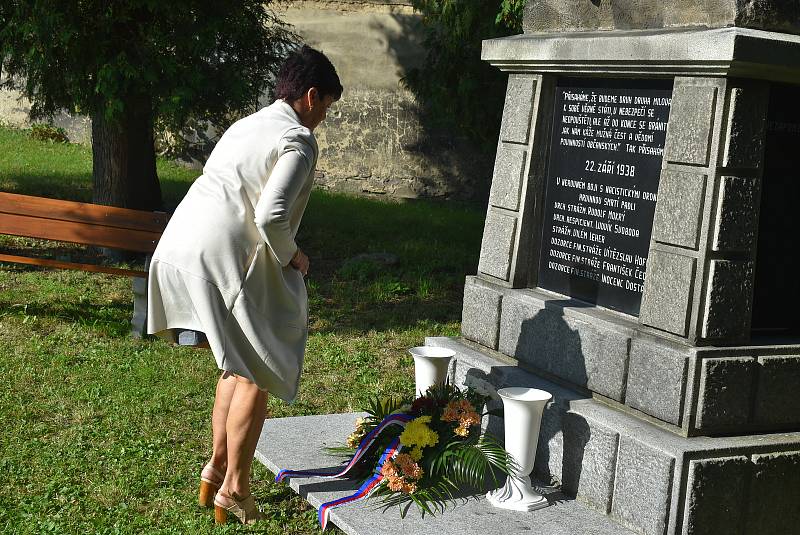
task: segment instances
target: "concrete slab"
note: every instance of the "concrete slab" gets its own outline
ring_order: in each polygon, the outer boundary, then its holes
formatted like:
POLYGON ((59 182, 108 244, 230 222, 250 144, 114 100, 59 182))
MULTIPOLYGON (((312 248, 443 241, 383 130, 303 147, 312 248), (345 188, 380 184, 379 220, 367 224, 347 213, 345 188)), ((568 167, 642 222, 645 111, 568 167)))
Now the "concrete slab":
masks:
MULTIPOLYGON (((552 487, 539 487, 551 503, 551 507, 528 513, 513 512, 494 508, 481 496, 464 498, 440 516, 423 518, 413 507, 403 520, 397 507, 385 510, 377 500, 369 500, 335 509, 331 512, 331 521, 349 535, 359 535, 372 533, 412 535, 416 534, 459 535, 484 535, 488 533, 554 535, 629 535, 633 533, 600 514, 565 496, 552 487)), ((325 447, 341 445, 352 429, 358 413, 341 414, 283 418, 266 421, 256 452, 256 459, 274 473, 283 468, 298 469, 329 468, 333 472, 344 459, 323 451, 325 447)), ((315 507, 327 501, 352 493, 359 486, 357 481, 295 478, 289 480, 290 487, 304 497, 315 507)))

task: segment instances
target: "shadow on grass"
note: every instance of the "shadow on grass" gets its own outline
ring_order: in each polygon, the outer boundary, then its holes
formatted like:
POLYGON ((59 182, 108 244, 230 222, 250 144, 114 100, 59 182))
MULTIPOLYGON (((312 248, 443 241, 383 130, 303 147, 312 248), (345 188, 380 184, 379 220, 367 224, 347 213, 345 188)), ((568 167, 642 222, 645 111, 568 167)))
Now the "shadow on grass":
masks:
POLYGON ((183 198, 192 184, 194 180, 202 174, 202 170, 187 169, 186 172, 190 174, 191 179, 186 179, 172 178, 167 176, 163 173, 159 173, 160 184, 162 193, 162 199, 163 211, 170 213, 174 212, 177 206, 183 198))
POLYGON ((416 300, 410 300, 406 302, 383 304, 367 310, 349 310, 338 316, 328 311, 322 311, 317 315, 312 308, 312 318, 322 320, 322 326, 314 328, 314 332, 344 334, 356 332, 383 331, 398 330, 417 327, 430 323, 446 324, 461 321, 461 304, 457 301, 447 303, 429 302, 420 302, 416 300))
POLYGON ((465 276, 476 272, 484 219, 484 207, 480 205, 433 201, 387 202, 316 191, 310 201, 297 242, 311 257, 310 282, 310 306, 313 328, 318 332, 351 332, 384 331, 418 326, 426 322, 447 323, 460 321, 465 276), (379 262, 371 264, 353 261, 365 253, 386 253, 396 260, 388 265, 379 262))
POLYGON ((51 318, 86 326, 97 326, 102 325, 110 335, 117 337, 126 336, 130 331, 130 324, 121 318, 128 318, 132 312, 132 306, 115 302, 102 304, 83 302, 84 303, 64 301, 57 303, 27 303, 23 304, 0 301, 0 317, 15 316, 25 318, 51 318))
POLYGON ((5 192, 33 196, 83 202, 91 202, 92 192, 91 174, 79 173, 57 173, 45 175, 39 174, 18 173, 4 174, 0 173, 0 189, 5 192))
POLYGON ((363 252, 386 251, 398 254, 401 260, 418 262, 422 266, 452 266, 467 259, 476 262, 482 232, 484 207, 480 204, 465 204, 450 202, 421 201, 389 202, 315 191, 309 203, 298 238, 312 252, 323 258, 344 259, 363 252))

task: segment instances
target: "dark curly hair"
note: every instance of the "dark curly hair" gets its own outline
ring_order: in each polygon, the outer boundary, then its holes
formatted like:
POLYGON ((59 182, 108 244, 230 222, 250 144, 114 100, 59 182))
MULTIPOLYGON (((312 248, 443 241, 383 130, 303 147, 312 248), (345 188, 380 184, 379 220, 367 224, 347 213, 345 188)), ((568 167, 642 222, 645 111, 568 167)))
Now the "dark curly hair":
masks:
POLYGON ((321 52, 305 45, 290 54, 279 71, 275 91, 275 97, 291 102, 303 96, 310 88, 316 87, 320 94, 320 98, 330 95, 336 100, 340 98, 343 91, 342 85, 334 67, 328 58, 321 52))

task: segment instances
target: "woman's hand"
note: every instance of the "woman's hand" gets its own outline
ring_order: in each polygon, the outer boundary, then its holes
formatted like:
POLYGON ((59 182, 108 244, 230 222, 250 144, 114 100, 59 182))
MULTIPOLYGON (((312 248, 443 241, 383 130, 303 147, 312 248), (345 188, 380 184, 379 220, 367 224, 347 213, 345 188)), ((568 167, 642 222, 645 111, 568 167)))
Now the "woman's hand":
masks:
POLYGON ((304 253, 298 248, 296 252, 290 261, 290 265, 302 273, 303 276, 306 276, 309 268, 309 259, 305 253, 304 253))

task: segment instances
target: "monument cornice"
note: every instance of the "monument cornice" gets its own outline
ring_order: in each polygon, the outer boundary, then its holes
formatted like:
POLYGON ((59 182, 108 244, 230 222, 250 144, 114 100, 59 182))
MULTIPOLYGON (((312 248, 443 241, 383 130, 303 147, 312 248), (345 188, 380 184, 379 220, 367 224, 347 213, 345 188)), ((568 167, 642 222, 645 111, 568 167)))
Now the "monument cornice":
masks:
POLYGON ((800 36, 738 27, 715 28, 700 28, 552 33, 531 33, 483 41, 482 59, 506 72, 526 72, 629 77, 713 76, 752 78, 787 82, 800 83, 800 36))

